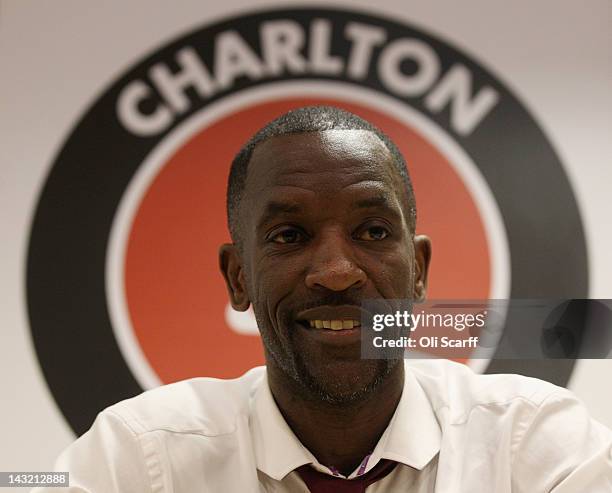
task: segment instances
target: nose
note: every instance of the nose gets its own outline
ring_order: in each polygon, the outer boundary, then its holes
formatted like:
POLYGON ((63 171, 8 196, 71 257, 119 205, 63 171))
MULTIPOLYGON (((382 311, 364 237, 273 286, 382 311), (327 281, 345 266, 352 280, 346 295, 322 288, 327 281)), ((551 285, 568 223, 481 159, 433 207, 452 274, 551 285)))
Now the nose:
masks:
POLYGON ((321 287, 334 291, 343 291, 350 288, 359 287, 365 284, 367 277, 365 273, 356 262, 350 245, 340 232, 333 232, 322 237, 316 246, 312 257, 309 271, 306 276, 305 281, 307 287, 314 289, 321 287))

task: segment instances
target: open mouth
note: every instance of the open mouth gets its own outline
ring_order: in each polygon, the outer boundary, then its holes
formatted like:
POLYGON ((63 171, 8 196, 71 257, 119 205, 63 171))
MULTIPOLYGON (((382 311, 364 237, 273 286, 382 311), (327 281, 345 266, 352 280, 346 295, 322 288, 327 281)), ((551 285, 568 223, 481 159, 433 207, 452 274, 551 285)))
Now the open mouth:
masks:
POLYGON ((299 320, 298 323, 303 326, 307 328, 319 329, 340 330, 352 329, 361 326, 361 322, 359 320, 351 319, 339 319, 321 320, 318 319, 314 320, 299 320))

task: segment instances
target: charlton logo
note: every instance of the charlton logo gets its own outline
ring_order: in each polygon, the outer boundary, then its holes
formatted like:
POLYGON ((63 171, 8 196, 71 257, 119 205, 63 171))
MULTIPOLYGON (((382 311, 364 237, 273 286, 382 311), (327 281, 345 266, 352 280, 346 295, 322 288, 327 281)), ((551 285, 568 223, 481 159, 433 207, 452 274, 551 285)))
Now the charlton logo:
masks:
MULTIPOLYGON (((511 297, 588 298, 588 272, 585 239, 573 192, 555 151, 527 110, 499 80, 468 55, 415 27, 349 10, 303 9, 260 12, 205 26, 159 48, 127 70, 85 111, 55 158, 37 206, 30 237, 27 274, 28 309, 33 340, 45 378, 60 408, 77 434, 84 432, 102 408, 154 386, 194 376, 234 377, 264 361, 253 316, 230 310, 217 264, 217 246, 230 238, 225 227, 225 189, 231 158, 252 133, 279 114, 304 104, 329 104, 344 107, 380 127, 397 142, 411 170, 419 209, 418 230, 432 236, 434 251, 430 284, 430 298, 478 299, 511 297)), ((545 367, 492 360, 479 371, 527 373, 564 386, 572 373, 573 360, 550 360, 545 367)))
POLYGON ((473 94, 473 74, 467 66, 458 61, 445 68, 434 46, 421 37, 408 36, 396 37, 379 23, 351 21, 338 22, 331 17, 306 17, 305 22, 289 17, 263 21, 243 35, 237 29, 226 29, 212 37, 212 61, 203 60, 205 46, 194 43, 183 46, 173 54, 173 63, 159 62, 151 65, 145 78, 132 81, 122 89, 117 102, 117 114, 122 125, 135 135, 144 136, 156 135, 165 131, 190 108, 233 88, 238 81, 254 83, 281 77, 336 78, 360 84, 366 81, 381 88, 385 92, 404 100, 417 99, 428 112, 437 114, 447 107, 450 113, 449 123, 452 130, 462 136, 468 136, 497 103, 499 93, 487 84, 473 94), (252 38, 255 33, 257 41, 252 47, 245 38, 252 38), (186 93, 189 88, 197 94, 191 101, 186 93), (145 104, 152 108, 147 115, 141 109, 145 104), (179 67, 175 72, 170 65, 179 67))

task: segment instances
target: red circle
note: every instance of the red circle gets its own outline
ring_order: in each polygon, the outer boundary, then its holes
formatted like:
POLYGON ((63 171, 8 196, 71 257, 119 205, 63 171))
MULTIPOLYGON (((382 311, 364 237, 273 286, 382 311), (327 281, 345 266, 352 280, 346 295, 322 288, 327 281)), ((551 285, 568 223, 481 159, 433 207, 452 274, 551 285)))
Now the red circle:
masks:
POLYGON ((236 377, 252 367, 265 363, 259 337, 237 334, 228 327, 224 318, 224 310, 228 300, 223 280, 219 271, 217 251, 220 244, 230 241, 226 226, 225 195, 230 163, 242 144, 256 131, 272 119, 293 108, 314 104, 329 104, 342 107, 365 118, 386 132, 398 145, 406 159, 414 185, 418 211, 417 232, 427 234, 432 240, 433 249, 428 298, 485 299, 490 295, 490 256, 483 223, 471 195, 449 161, 427 140, 414 129, 370 107, 326 98, 289 98, 250 106, 223 117, 195 134, 168 159, 142 198, 129 235, 125 264, 125 290, 132 327, 144 354, 162 382, 167 383, 196 376, 236 377))

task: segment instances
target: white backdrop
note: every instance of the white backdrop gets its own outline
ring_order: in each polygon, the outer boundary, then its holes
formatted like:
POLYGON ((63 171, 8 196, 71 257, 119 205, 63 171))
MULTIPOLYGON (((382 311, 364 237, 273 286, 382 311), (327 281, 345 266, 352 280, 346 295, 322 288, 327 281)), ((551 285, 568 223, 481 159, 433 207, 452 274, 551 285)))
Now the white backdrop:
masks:
MULTIPOLYGON (((162 2, 156 1, 108 2, 3 0, 0 4, 0 207, 2 230, 0 252, 0 362, 0 470, 48 470, 56 456, 75 437, 48 392, 32 348, 25 306, 24 265, 31 215, 50 164, 77 118, 102 90, 132 63, 170 39, 199 26, 254 8, 247 0, 162 2)), ((376 15, 385 14, 410 23, 456 45, 492 70, 525 104, 548 135, 567 168, 585 224, 591 273, 590 298, 612 298, 612 235, 609 187, 612 182, 612 30, 612 4, 607 0, 582 2, 551 0, 530 1, 409 2, 405 0, 385 0, 374 4, 369 1, 336 2, 335 6, 348 5, 376 15)), ((596 418, 612 427, 612 396, 609 391, 612 361, 580 361, 568 386, 584 401, 596 418)), ((258 7, 304 5, 304 3, 267 1, 258 3, 258 7)), ((331 6, 324 2, 310 2, 308 6, 331 6)))

